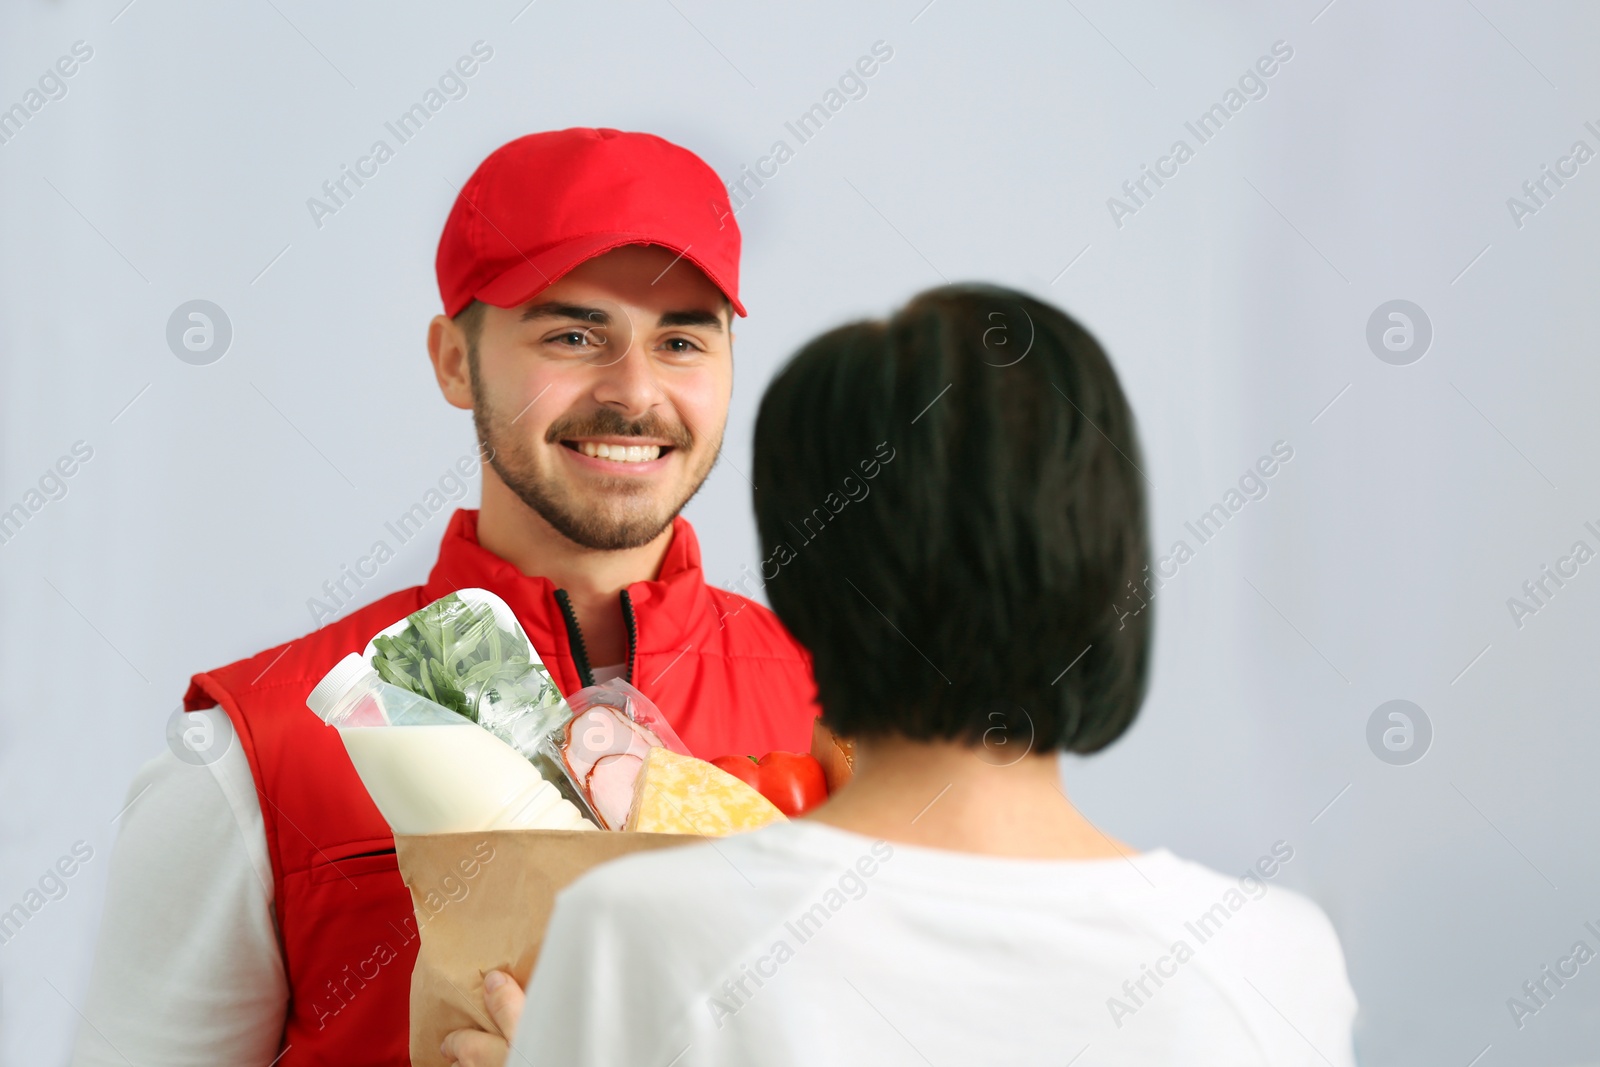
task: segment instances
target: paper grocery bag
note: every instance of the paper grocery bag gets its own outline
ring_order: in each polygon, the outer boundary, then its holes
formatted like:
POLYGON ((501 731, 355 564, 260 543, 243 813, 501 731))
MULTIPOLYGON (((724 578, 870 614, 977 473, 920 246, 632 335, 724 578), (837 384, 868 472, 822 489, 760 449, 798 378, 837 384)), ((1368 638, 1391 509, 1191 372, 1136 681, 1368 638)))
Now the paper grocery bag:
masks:
POLYGON ((485 1009, 483 974, 492 969, 505 970, 525 986, 537 960, 556 894, 588 870, 611 859, 646 850, 692 844, 702 839, 691 835, 537 830, 507 830, 486 832, 396 836, 399 870, 411 893, 420 942, 410 990, 410 1054, 413 1067, 445 1067, 438 1048, 448 1032, 465 1027, 497 1032, 485 1009))

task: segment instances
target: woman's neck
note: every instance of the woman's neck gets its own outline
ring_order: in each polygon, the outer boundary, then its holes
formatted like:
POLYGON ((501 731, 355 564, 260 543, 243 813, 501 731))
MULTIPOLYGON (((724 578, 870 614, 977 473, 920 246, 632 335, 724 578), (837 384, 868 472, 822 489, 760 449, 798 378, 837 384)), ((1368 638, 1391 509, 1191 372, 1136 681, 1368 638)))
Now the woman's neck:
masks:
POLYGON ((1056 755, 998 756, 993 750, 947 742, 917 742, 896 738, 857 741, 853 781, 807 817, 825 824, 893 842, 995 856, 1042 859, 1095 859, 1137 854, 1134 849, 1105 835, 1078 812, 1062 791, 1056 755))

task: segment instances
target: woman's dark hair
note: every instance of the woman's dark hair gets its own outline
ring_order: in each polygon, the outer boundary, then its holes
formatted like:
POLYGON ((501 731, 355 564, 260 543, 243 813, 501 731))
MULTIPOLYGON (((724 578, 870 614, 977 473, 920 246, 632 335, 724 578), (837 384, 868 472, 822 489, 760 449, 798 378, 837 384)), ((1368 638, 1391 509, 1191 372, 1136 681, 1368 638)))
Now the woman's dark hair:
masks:
POLYGON ((768 599, 783 622, 812 655, 824 721, 842 736, 987 741, 998 727, 1036 750, 1096 751, 1127 729, 1144 698, 1152 616, 1133 595, 1149 564, 1145 499, 1133 416, 1106 355, 1093 337, 1064 312, 1020 292, 980 284, 929 289, 885 321, 865 321, 837 328, 808 343, 777 376, 762 399, 755 432, 754 495, 768 599))

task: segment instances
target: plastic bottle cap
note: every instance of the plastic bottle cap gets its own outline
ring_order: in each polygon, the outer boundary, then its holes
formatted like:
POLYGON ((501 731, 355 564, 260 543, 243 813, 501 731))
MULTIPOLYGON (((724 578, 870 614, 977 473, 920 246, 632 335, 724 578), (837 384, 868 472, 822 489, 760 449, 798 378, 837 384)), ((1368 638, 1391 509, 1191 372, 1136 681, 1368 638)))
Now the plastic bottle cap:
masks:
POLYGON ((345 657, 329 671, 306 698, 306 705, 326 722, 341 698, 356 684, 376 673, 360 653, 351 653, 345 657))

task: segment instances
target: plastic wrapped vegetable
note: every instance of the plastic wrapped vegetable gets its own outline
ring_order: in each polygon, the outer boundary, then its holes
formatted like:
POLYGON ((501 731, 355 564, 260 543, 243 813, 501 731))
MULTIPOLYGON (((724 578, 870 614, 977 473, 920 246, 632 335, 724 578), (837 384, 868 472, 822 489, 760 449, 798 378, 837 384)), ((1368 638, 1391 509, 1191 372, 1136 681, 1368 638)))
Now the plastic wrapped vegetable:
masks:
POLYGON ((363 653, 383 681, 415 693, 478 724, 522 754, 586 816, 595 817, 585 793, 572 785, 558 759, 540 742, 563 732, 573 714, 509 607, 495 593, 471 587, 438 599, 378 634, 363 653))

